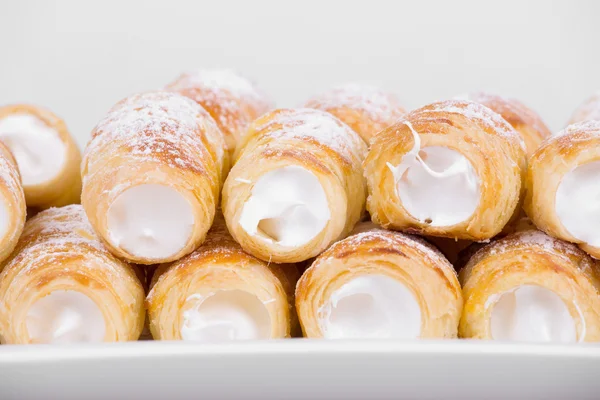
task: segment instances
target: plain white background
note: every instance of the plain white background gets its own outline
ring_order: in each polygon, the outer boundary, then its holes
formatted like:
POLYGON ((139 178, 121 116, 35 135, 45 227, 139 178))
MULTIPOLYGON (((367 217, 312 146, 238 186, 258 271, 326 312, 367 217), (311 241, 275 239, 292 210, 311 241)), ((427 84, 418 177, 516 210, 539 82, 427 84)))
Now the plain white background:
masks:
POLYGON ((46 106, 64 118, 82 146, 87 142, 91 129, 112 104, 131 93, 161 87, 182 71, 200 67, 232 67, 252 77, 282 106, 298 105, 311 95, 332 85, 350 81, 367 82, 383 86, 397 93, 407 108, 481 89, 519 98, 540 113, 554 131, 560 129, 578 104, 600 87, 600 1, 532 1, 519 0, 487 1, 380 1, 272 0, 226 1, 106 0, 100 1, 66 0, 58 1, 0 0, 0 103, 29 102, 46 106))

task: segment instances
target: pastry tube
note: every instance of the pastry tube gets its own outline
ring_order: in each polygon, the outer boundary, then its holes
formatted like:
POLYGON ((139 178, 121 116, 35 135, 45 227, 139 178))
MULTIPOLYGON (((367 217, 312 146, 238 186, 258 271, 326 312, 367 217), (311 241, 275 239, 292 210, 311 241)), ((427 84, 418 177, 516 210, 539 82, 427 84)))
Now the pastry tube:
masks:
POLYGON ((175 260, 191 252, 201 244, 212 223, 218 203, 223 171, 228 160, 224 147, 224 139, 212 117, 200 106, 186 97, 171 92, 150 92, 131 96, 115 105, 92 132, 92 138, 85 151, 82 166, 83 186, 82 203, 92 225, 113 254, 132 262, 143 264, 153 264, 175 260))
POLYGON ((5 344, 99 342, 129 341, 138 339, 143 329, 145 315, 144 304, 144 289, 133 267, 113 256, 100 241, 89 224, 81 205, 71 205, 60 208, 53 208, 43 211, 27 222, 24 231, 14 252, 4 264, 0 277, 0 341, 5 344))
POLYGON ((530 159, 526 183, 526 196, 524 206, 525 211, 538 228, 552 236, 578 244, 586 251, 596 258, 600 258, 600 209, 596 201, 600 193, 598 178, 600 174, 600 121, 591 120, 571 125, 545 141, 530 159))
POLYGON ((15 247, 23 230, 26 219, 26 207, 25 198, 16 161, 6 146, 0 143, 0 262, 6 259, 11 253, 15 247))
POLYGON ((574 245, 551 237, 537 230, 529 230, 515 233, 488 245, 476 252, 459 274, 463 289, 464 307, 459 328, 459 337, 468 338, 544 342, 579 342, 600 340, 600 267, 598 263, 574 245))
POLYGON ((376 136, 364 163, 369 191, 367 208, 374 222, 386 228, 427 235, 477 241, 486 240, 498 234, 520 208, 523 177, 526 163, 523 141, 517 132, 503 119, 488 108, 474 102, 451 100, 428 105, 409 113, 399 121, 376 136))
POLYGON ((569 124, 573 124, 590 120, 595 120, 600 121, 600 91, 599 91, 593 95, 589 98, 575 110, 570 120, 569 124))
POLYGON ((167 90, 174 91, 190 98, 207 110, 214 119, 225 136, 226 146, 230 154, 233 155, 237 142, 252 121, 273 108, 273 103, 258 87, 255 83, 234 71, 227 69, 200 70, 184 73, 166 87, 167 90))
POLYGON ((537 113, 517 100, 512 98, 506 98, 501 96, 480 92, 468 94, 467 98, 472 101, 479 103, 489 108, 500 115, 504 119, 520 134, 525 144, 528 157, 536 150, 544 139, 552 135, 552 133, 537 113))
POLYGON ((459 257, 460 252, 461 252, 472 244, 473 242, 468 240, 464 240, 451 238, 439 237, 430 236, 425 239, 436 246, 440 251, 448 260, 452 265, 456 265, 459 257))
POLYGON ((54 206, 56 207, 80 202, 81 186, 80 168, 81 154, 79 149, 63 120, 48 110, 32 105, 19 104, 0 107, 0 140, 10 149, 16 160, 20 173, 26 200, 27 206, 42 209, 54 206))
POLYGON ((296 306, 304 335, 310 338, 342 339, 349 338, 388 338, 405 339, 428 338, 455 338, 462 307, 462 296, 456 273, 451 265, 440 252, 431 245, 418 237, 376 228, 371 222, 359 224, 354 234, 334 244, 317 258, 300 279, 296 288, 296 306))
POLYGON ((304 106, 329 112, 348 125, 359 134, 364 141, 368 144, 375 135, 395 122, 407 111, 400 105, 396 96, 375 86, 350 83, 333 88, 312 98, 304 106))
POLYGON ((282 338, 289 337, 299 328, 294 308, 294 287, 299 276, 295 266, 267 263, 245 253, 228 233, 222 218, 216 218, 204 244, 192 253, 172 263, 161 265, 154 275, 151 290, 146 301, 152 335, 157 340, 223 341, 232 340, 282 338))
POLYGON ((332 115, 320 110, 308 109, 279 109, 264 115, 253 123, 240 143, 236 162, 225 183, 222 195, 222 208, 230 232, 246 251, 260 259, 280 263, 296 263, 316 256, 336 240, 348 234, 364 212, 366 189, 361 163, 367 149, 366 145, 355 132, 332 115))

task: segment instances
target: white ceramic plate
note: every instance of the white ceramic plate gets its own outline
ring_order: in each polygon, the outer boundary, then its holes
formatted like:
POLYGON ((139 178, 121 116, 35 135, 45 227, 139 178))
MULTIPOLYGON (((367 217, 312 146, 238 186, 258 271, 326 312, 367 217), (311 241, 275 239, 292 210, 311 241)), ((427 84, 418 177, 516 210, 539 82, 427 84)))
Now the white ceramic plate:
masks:
POLYGON ((572 345, 566 346, 513 344, 467 341, 419 342, 379 341, 319 341, 295 339, 282 341, 211 344, 197 344, 180 342, 140 342, 117 344, 74 346, 0 346, 0 399, 104 399, 210 399, 275 399, 343 399, 347 400, 410 399, 600 399, 600 346, 572 345))

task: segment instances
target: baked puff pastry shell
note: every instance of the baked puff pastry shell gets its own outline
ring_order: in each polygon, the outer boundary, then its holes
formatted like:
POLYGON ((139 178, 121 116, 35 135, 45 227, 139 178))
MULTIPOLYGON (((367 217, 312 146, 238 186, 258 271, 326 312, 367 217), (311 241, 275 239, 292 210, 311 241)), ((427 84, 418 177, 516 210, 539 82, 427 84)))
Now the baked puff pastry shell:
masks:
MULTIPOLYGON (((520 136, 506 121, 485 106, 469 101, 451 100, 428 105, 413 111, 375 137, 364 163, 369 192, 367 208, 374 222, 386 228, 427 235, 477 241, 486 240, 498 234, 519 210, 521 201, 522 181, 525 171, 526 162, 523 142, 520 136), (397 177, 395 170, 406 161, 405 156, 416 162, 431 176, 440 175, 452 175, 454 167, 465 163, 453 165, 442 171, 436 171, 426 165, 430 160, 425 152, 428 148, 441 149, 446 153, 450 150, 455 158, 458 154, 470 164, 468 168, 476 178, 477 189, 471 214, 459 221, 452 217, 453 212, 446 212, 445 218, 451 217, 452 222, 437 224, 431 218, 415 217, 408 211, 401 197, 404 193, 396 187, 407 179, 405 173, 397 177)), ((447 199, 444 191, 435 192, 437 185, 424 184, 417 179, 414 183, 409 176, 407 181, 412 185, 419 185, 420 190, 430 190, 429 197, 412 202, 421 208, 426 204, 434 205, 437 209, 446 202, 450 204, 463 201, 465 194, 453 186, 446 189, 456 191, 455 198, 447 199)), ((466 179, 467 183, 474 185, 472 179, 466 179)))
POLYGON ((574 111, 569 123, 570 124, 592 120, 596 120, 600 121, 600 91, 599 91, 593 95, 589 98, 574 111))
POLYGON ((378 133, 392 124, 407 112, 400 104, 396 96, 377 87, 363 84, 350 83, 333 88, 310 99, 306 102, 305 107, 313 108, 329 112, 348 125, 360 135, 367 144, 378 133))
POLYGON ((237 143, 252 121, 273 108, 273 102, 258 87, 254 82, 232 70, 224 69, 208 70, 197 70, 184 73, 166 87, 167 90, 174 91, 192 99, 208 111, 215 120, 225 137, 226 147, 231 156, 234 153, 237 143))
POLYGON ((463 290, 464 306, 458 334, 463 338, 494 339, 530 341, 600 341, 600 267, 596 261, 572 244, 551 237, 537 230, 528 230, 515 233, 485 246, 474 254, 459 274, 463 290), (505 295, 507 300, 501 304, 505 295))
POLYGON ((246 251, 262 260, 283 263, 301 262, 319 254, 338 238, 345 237, 359 220, 364 211, 366 187, 361 164, 367 149, 366 145, 354 131, 330 114, 315 109, 279 109, 266 114, 254 122, 240 142, 235 164, 225 182, 222 194, 222 208, 230 233, 246 251), (303 212, 305 217, 296 217, 303 212))
POLYGON ((161 265, 152 278, 151 290, 146 301, 149 314, 150 329, 155 340, 209 340, 286 338, 295 335, 299 330, 294 305, 294 288, 299 275, 295 265, 282 265, 264 262, 244 252, 228 233, 223 220, 218 217, 202 246, 192 253, 172 263, 161 265))
POLYGON ((402 233, 379 229, 367 222, 357 226, 356 233, 336 243, 316 258, 311 267, 303 274, 296 287, 296 306, 304 335, 310 338, 452 338, 457 337, 457 329, 463 303, 460 287, 455 270, 439 251, 420 238, 402 233), (406 293, 403 298, 396 297, 399 292, 406 293), (353 302, 344 306, 343 300, 353 302), (369 288, 368 281, 375 286, 369 288))
POLYGON ((80 168, 81 154, 76 142, 70 133, 64 121, 49 110, 38 106, 22 104, 0 107, 0 138, 13 153, 20 170, 27 206, 42 209, 67 205, 80 202, 81 186, 80 168))
POLYGON ((81 205, 71 205, 60 208, 53 208, 43 211, 27 222, 18 244, 11 256, 4 264, 0 277, 0 340, 6 344, 92 342, 101 341, 108 342, 137 340, 142 332, 145 317, 144 302, 144 289, 134 268, 111 255, 97 237, 88 222, 81 205))
POLYGON ((597 233, 600 220, 600 212, 596 205, 598 182, 600 174, 600 121, 592 120, 573 124, 554 136, 546 140, 530 158, 526 182, 526 196, 524 204, 525 211, 538 228, 552 236, 575 243, 596 258, 600 258, 600 234, 597 233))
POLYGON ((23 229, 26 219, 26 203, 18 169, 16 162, 12 155, 6 146, 0 143, 0 220, 2 224, 0 228, 0 262, 6 259, 11 253, 16 246, 23 229))
POLYGON ((528 157, 536 150, 544 139, 552 135, 552 133, 537 113, 516 99, 480 92, 468 94, 468 99, 484 105, 500 115, 504 119, 520 134, 525 144, 528 157))
POLYGON ((92 132, 92 138, 85 151, 82 166, 83 187, 82 203, 90 222, 113 254, 137 264, 153 264, 175 260, 192 251, 202 243, 213 221, 228 160, 223 136, 213 119, 202 107, 186 97, 170 92, 148 92, 131 96, 116 104, 92 132))

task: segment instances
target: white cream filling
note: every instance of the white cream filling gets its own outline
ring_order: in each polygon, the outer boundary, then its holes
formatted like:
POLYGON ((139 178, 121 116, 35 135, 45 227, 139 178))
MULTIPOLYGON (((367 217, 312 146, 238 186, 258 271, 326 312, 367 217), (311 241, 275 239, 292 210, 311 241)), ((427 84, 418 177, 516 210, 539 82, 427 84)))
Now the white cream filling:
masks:
POLYGON ((104 317, 100 309, 92 299, 80 292, 71 290, 55 291, 38 300, 29 308, 26 318, 26 325, 30 339, 36 343, 63 343, 86 342, 100 342, 104 340, 106 330, 104 317))
MULTIPOLYGON (((563 300, 553 291, 537 285, 522 285, 513 289, 497 295, 490 296, 486 303, 486 308, 493 306, 490 322, 491 333, 494 340, 503 340, 538 342, 574 342, 578 341, 575 322, 563 300)), ((585 337, 585 330, 580 340, 585 337)))
POLYGON ((14 114, 0 119, 0 140, 7 145, 16 159, 24 186, 32 186, 52 180, 60 173, 66 160, 66 148, 57 131, 49 127, 41 120, 33 115, 25 114, 14 114))
POLYGON ((143 184, 127 189, 116 198, 108 210, 107 219, 109 238, 113 245, 121 248, 134 256, 150 259, 168 258, 177 253, 187 244, 193 230, 195 220, 192 207, 184 196, 175 189, 168 186, 157 184, 143 184))
POLYGON ((321 232, 325 227, 330 218, 330 210, 325 192, 317 177, 311 172, 299 166, 288 166, 270 171, 259 177, 252 189, 251 197, 244 204, 239 222, 240 226, 250 235, 260 237, 264 240, 277 243, 282 246, 295 247, 306 244, 321 232))
POLYGON ((318 311, 319 323, 324 338, 331 339, 366 338, 383 338, 414 339, 419 337, 421 332, 421 309, 412 292, 403 284, 385 275, 366 275, 352 279, 334 292, 324 303, 318 311))
POLYGON ((192 295, 186 300, 197 302, 194 306, 183 313, 183 321, 180 331, 183 340, 198 341, 215 341, 238 340, 269 339, 271 330, 271 319, 265 304, 260 301, 256 295, 240 290, 220 290, 208 296, 192 295))
POLYGON ((450 226, 464 221, 471 217, 477 208, 480 200, 479 181, 477 174, 468 159, 459 152, 446 147, 432 146, 421 149, 420 137, 409 122, 403 122, 410 128, 414 139, 414 147, 404 155, 399 165, 387 164, 394 176, 396 184, 396 192, 407 212, 422 223, 428 223, 433 226, 450 226))
POLYGON ((595 161, 577 167, 563 176, 555 195, 555 211, 564 228, 576 239, 593 246, 600 246, 600 206, 600 161, 595 161))

